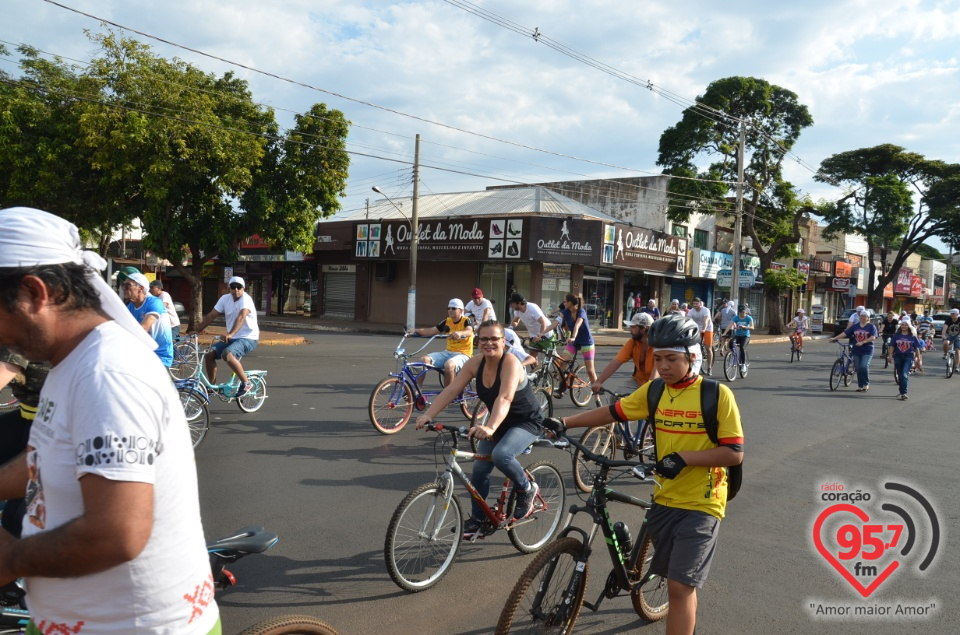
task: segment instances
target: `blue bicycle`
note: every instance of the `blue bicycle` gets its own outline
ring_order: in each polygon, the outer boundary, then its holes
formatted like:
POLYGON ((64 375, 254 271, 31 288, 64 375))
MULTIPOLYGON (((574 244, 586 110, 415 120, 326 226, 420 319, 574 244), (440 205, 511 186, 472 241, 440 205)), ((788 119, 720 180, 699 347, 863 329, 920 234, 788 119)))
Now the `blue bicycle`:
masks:
MULTIPOLYGON (((400 431, 410 419, 414 409, 424 412, 435 397, 442 391, 444 374, 443 369, 423 362, 410 362, 409 358, 416 357, 426 349, 434 339, 445 339, 446 335, 434 335, 417 351, 409 353, 402 347, 409 336, 405 334, 394 352, 394 357, 397 361, 397 371, 392 373, 374 388, 370 397, 368 411, 371 422, 377 431, 384 434, 393 434, 400 431), (436 371, 441 389, 424 390, 421 385, 430 371, 436 371)), ((460 406, 461 411, 468 420, 478 420, 482 423, 487 418, 487 409, 477 397, 472 379, 465 389, 452 403, 460 406)))
POLYGON ((850 376, 854 373, 852 356, 849 352, 850 344, 838 342, 839 348, 839 356, 831 368, 830 381, 830 391, 837 391, 842 380, 844 386, 848 386, 850 376))

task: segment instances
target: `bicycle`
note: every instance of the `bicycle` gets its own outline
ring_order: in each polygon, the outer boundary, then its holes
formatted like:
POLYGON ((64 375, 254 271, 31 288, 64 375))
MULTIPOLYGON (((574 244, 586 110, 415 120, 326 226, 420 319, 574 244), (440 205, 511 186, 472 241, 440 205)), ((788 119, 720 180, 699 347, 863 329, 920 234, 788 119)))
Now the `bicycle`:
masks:
POLYGON ((839 387, 841 379, 845 387, 849 385, 849 378, 853 373, 853 361, 852 356, 848 350, 852 346, 848 343, 837 342, 839 346, 839 356, 831 368, 830 381, 830 391, 836 391, 839 387))
POLYGON ((585 407, 589 402, 592 395, 591 383, 585 367, 576 363, 578 351, 575 351, 573 357, 567 360, 557 353, 555 347, 543 351, 547 357, 543 365, 550 378, 551 386, 551 395, 559 399, 563 397, 565 391, 569 390, 571 400, 577 407, 585 407))
POLYGON ((749 358, 746 349, 742 349, 735 337, 731 337, 729 343, 729 349, 724 358, 723 368, 726 379, 731 382, 735 381, 738 372, 741 378, 745 378, 749 371, 749 358), (740 363, 741 350, 742 352, 743 363, 740 363))
POLYGON ((945 378, 949 379, 952 377, 955 371, 955 353, 952 349, 952 346, 951 349, 946 356, 945 366, 945 378))
MULTIPOLYGON (((619 448, 622 452, 624 460, 640 460, 651 463, 656 463, 655 430, 651 422, 647 420, 625 422, 615 421, 607 425, 587 429, 580 438, 579 444, 586 448, 592 453, 613 460, 619 448)), ((586 493, 591 492, 596 473, 590 462, 583 459, 582 452, 578 449, 573 452, 573 476, 578 489, 586 493)), ((614 402, 624 396, 605 389, 600 390, 600 395, 609 395, 614 402)), ((604 408, 611 404, 603 404, 604 408)))
POLYGON ((191 334, 192 335, 179 336, 175 339, 173 347, 173 358, 172 363, 168 370, 172 378, 176 380, 181 380, 195 377, 199 371, 201 366, 200 361, 201 354, 200 353, 197 334, 191 334))
POLYGON ((210 402, 209 395, 196 378, 174 380, 174 385, 178 392, 190 432, 194 451, 201 444, 209 430, 209 411, 208 406, 210 402))
MULTIPOLYGON (((369 400, 368 412, 371 423, 377 431, 383 434, 393 434, 400 431, 410 419, 414 409, 424 411, 442 390, 444 379, 443 369, 424 362, 412 362, 408 359, 419 355, 435 338, 446 339, 446 335, 432 335, 423 346, 415 352, 407 353, 403 347, 405 341, 412 336, 404 334, 394 353, 397 364, 397 371, 390 374, 374 387, 369 400), (430 370, 438 373, 441 390, 423 390, 420 384, 430 370)), ((451 403, 459 405, 462 412, 468 420, 473 420, 475 408, 480 408, 480 415, 485 421, 486 409, 477 398, 473 380, 467 386, 451 403)))
POLYGON ((569 443, 599 465, 590 495, 585 505, 570 507, 565 527, 560 531, 560 537, 548 546, 529 564, 512 590, 502 611, 495 631, 497 635, 524 633, 571 633, 583 605, 596 612, 605 598, 614 598, 625 591, 630 594, 635 612, 648 621, 659 621, 667 615, 669 604, 666 579, 649 573, 654 547, 646 523, 642 524, 637 540, 633 543, 627 526, 622 522, 614 523, 610 518, 608 504, 613 500, 649 510, 653 503, 608 488, 611 469, 628 468, 640 481, 647 481, 653 467, 632 461, 615 461, 590 452, 578 442, 568 438, 569 443), (584 600, 588 577, 592 543, 599 531, 603 536, 612 564, 612 569, 598 598, 593 604, 584 600), (589 532, 572 525, 574 517, 581 512, 588 513, 594 524, 589 532))
POLYGON ((884 360, 884 369, 888 368, 891 361, 890 358, 889 341, 892 335, 888 334, 882 334, 882 347, 881 354, 884 360))
POLYGON ((797 361, 801 361, 803 352, 802 347, 802 337, 801 333, 795 330, 790 335, 791 349, 791 355, 790 362, 793 363, 795 357, 797 361))
MULTIPOLYGON (((259 411, 267 397, 267 387, 266 378, 268 371, 262 370, 245 370, 248 380, 254 386, 239 398, 240 381, 236 374, 232 374, 229 381, 217 384, 212 383, 207 377, 201 364, 196 374, 197 388, 207 396, 207 403, 211 403, 210 393, 214 393, 223 403, 230 403, 236 400, 239 407, 242 411, 249 413, 259 411)), ((223 340, 218 335, 212 338, 211 344, 223 340)), ((201 354, 205 356, 211 349, 207 349, 201 354)))
MULTIPOLYGON (((396 509, 389 523, 384 544, 384 556, 389 576, 400 588, 413 593, 423 591, 437 584, 450 569, 463 541, 464 515, 460 499, 455 494, 455 476, 481 506, 485 515, 483 528, 469 539, 472 543, 505 528, 514 547, 522 553, 533 553, 547 544, 560 524, 565 501, 564 478, 557 467, 546 461, 539 461, 525 468, 526 475, 539 485, 540 490, 534 501, 534 513, 526 519, 514 521, 513 515, 517 494, 507 478, 492 508, 482 498, 456 459, 490 460, 490 456, 459 450, 459 440, 466 436, 466 427, 454 428, 431 422, 425 428, 438 433, 435 443, 451 449, 445 461, 446 467, 435 482, 424 484, 408 493, 396 509)), ((567 443, 541 438, 534 445, 566 447, 567 443)))

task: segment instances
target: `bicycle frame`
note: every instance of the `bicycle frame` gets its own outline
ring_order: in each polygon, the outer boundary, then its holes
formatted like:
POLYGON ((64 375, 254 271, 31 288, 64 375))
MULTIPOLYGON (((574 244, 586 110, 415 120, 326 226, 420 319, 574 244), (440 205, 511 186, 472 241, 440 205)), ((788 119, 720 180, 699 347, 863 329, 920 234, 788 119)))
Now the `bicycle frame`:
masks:
MULTIPOLYGON (((197 390, 197 394, 204 394, 208 405, 210 402, 209 391, 214 393, 220 400, 226 403, 232 402, 237 396, 240 386, 240 382, 236 374, 232 374, 230 380, 226 382, 217 384, 211 382, 204 372, 204 361, 206 354, 212 349, 207 349, 200 353, 200 361, 196 376, 185 381, 194 381, 203 390, 197 390)), ((265 377, 268 371, 256 370, 244 370, 249 380, 255 377, 265 377)), ((220 337, 214 337, 213 342, 219 341, 220 337)))
MULTIPOLYGON (((443 390, 423 390, 420 385, 420 379, 430 371, 436 371, 443 379, 443 369, 428 363, 408 361, 410 357, 415 357, 425 350, 434 339, 447 339, 446 335, 441 334, 430 337, 424 345, 414 352, 408 354, 402 347, 404 341, 410 336, 404 335, 394 352, 398 365, 397 371, 388 375, 399 379, 409 387, 414 398, 415 407, 419 410, 424 410, 429 403, 429 399, 438 396, 443 390)), ((476 392, 469 385, 452 401, 450 405, 458 405, 465 401, 470 401, 477 398, 476 392)), ((391 400, 396 400, 397 394, 391 395, 391 400)), ((396 390, 402 390, 398 383, 396 390)))

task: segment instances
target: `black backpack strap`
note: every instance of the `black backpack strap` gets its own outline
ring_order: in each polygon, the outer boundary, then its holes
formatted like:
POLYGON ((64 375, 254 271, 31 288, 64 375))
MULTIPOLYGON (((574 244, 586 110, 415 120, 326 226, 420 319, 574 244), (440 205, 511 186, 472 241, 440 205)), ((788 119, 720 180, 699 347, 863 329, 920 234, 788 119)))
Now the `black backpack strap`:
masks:
POLYGON ((701 385, 701 410, 707 434, 712 442, 719 445, 718 429, 719 425, 718 418, 718 409, 720 386, 719 382, 711 379, 703 378, 701 385))
POLYGON ((663 393, 665 385, 664 381, 659 377, 650 381, 648 385, 647 397, 648 407, 649 408, 648 413, 647 420, 652 422, 655 421, 655 416, 659 402, 663 393))

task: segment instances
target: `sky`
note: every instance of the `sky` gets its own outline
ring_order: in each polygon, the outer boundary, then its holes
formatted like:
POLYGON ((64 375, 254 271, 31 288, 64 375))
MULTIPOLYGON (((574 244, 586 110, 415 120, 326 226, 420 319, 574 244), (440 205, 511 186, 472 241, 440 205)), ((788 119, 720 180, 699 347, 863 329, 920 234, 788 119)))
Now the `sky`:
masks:
MULTIPOLYGON (((427 1, 355 0, 217 0, 61 0, 63 5, 95 16, 91 18, 43 0, 0 0, 0 40, 10 49, 21 42, 82 64, 97 55, 84 30, 102 31, 101 19, 228 61, 220 61, 128 31, 163 57, 178 57, 217 75, 230 70, 249 82, 255 100, 273 108, 282 127, 317 101, 342 111, 352 124, 346 149, 353 152, 344 209, 362 208, 376 184, 390 197, 411 196, 415 134, 421 134, 420 194, 481 190, 490 185, 653 175, 661 172, 656 163, 660 134, 681 119, 682 111, 715 80, 736 75, 758 77, 793 91, 810 111, 815 124, 802 133, 785 168, 786 178, 815 199, 837 199, 841 191, 813 181, 814 170, 830 155, 889 142, 949 163, 960 162, 960 2, 915 0, 809 0, 805 2, 736 1, 636 2, 621 0, 431 0, 427 1), (534 38, 535 31, 581 58, 560 53, 534 38), (586 57, 633 79, 628 81, 587 65, 586 57)), ((16 75, 16 53, 0 60, 1 70, 16 75)))

